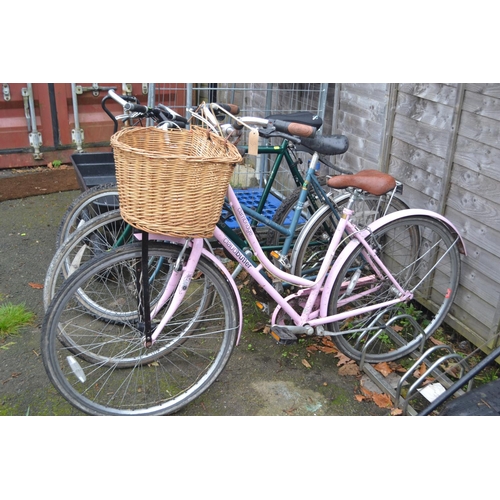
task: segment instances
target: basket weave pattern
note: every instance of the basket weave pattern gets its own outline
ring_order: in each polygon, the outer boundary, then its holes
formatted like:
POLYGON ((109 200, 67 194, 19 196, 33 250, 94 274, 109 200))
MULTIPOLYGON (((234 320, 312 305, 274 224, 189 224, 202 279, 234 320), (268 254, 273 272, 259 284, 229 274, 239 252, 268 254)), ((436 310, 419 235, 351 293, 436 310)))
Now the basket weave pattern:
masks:
POLYGON ((225 194, 236 163, 240 163, 243 159, 234 145, 200 127, 194 127, 189 130, 162 130, 152 127, 131 127, 120 130, 110 138, 114 153, 120 210, 123 219, 134 227, 148 232, 179 237, 211 237, 220 215, 225 194))

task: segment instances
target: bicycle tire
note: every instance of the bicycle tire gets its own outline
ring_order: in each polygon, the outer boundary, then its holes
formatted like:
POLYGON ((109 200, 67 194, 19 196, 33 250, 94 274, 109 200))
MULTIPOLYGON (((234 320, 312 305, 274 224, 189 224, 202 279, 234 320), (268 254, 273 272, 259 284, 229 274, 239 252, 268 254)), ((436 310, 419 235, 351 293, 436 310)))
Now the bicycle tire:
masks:
MULTIPOLYGON (((129 297, 126 296, 137 284, 139 269, 131 265, 127 267, 124 263, 128 262, 124 260, 119 264, 112 265, 95 275, 94 288, 80 289, 75 293, 74 297, 86 314, 111 324, 121 324, 141 322, 137 301, 139 296, 137 292, 129 297), (102 299, 107 296, 114 290, 119 294, 121 298, 107 301, 102 299), (104 288, 105 292, 100 291, 104 288)), ((173 263, 150 255, 147 267, 149 278, 150 311, 154 308, 168 285, 174 269, 173 263)), ((108 355, 104 356, 73 340, 72 336, 67 336, 63 330, 58 339, 70 350, 86 361, 103 363, 107 365, 111 362, 122 368, 136 364, 138 360, 135 356, 122 356, 118 359, 110 360, 108 355)), ((182 332, 178 330, 175 344, 179 344, 189 331, 197 326, 203 315, 212 302, 213 296, 213 289, 209 286, 205 286, 202 291, 198 285, 198 309, 191 313, 191 318, 182 332)), ((142 358, 142 362, 153 362, 157 357, 165 354, 173 345, 163 343, 160 348, 151 350, 142 358)), ((171 249, 176 255, 181 247, 167 242, 161 242, 162 247, 171 249)), ((184 307, 185 301, 180 307, 179 312, 184 307)))
MULTIPOLYGON (((345 204, 349 201, 350 194, 343 194, 333 199, 337 209, 335 213, 326 205, 322 206, 304 227, 297 239, 293 248, 290 260, 291 266, 290 272, 295 275, 300 275, 313 280, 320 267, 329 244, 338 223, 339 217, 345 204)), ((408 208, 407 204, 401 199, 395 196, 389 199, 389 195, 376 196, 367 194, 356 200, 353 208, 354 214, 351 220, 359 229, 366 227, 375 220, 385 215, 408 208)), ((414 232, 411 244, 416 244, 420 236, 414 232)), ((345 246, 347 239, 339 248, 336 253, 337 257, 345 246)))
MULTIPOLYGON (((227 363, 236 343, 238 328, 238 308, 233 289, 213 263, 202 256, 198 264, 185 299, 152 348, 144 347, 141 331, 136 323, 128 320, 115 324, 97 319, 82 306, 77 296, 79 290, 83 289, 88 293, 99 293, 100 300, 126 304, 138 303, 134 287, 128 287, 125 279, 115 287, 99 285, 100 274, 110 269, 127 268, 141 256, 141 243, 127 245, 89 262, 68 278, 55 297, 45 317, 42 328, 41 349, 44 366, 51 382, 66 400, 81 411, 93 415, 164 415, 174 413, 202 394, 218 377, 227 363), (199 292, 201 282, 213 291, 213 299, 202 311, 201 326, 192 316, 200 316, 200 302, 205 295, 199 292)), ((150 243, 149 254, 170 264, 176 262, 180 249, 161 243, 150 243)))
POLYGON ((76 230, 62 243, 56 251, 48 267, 45 278, 43 293, 44 308, 47 309, 57 290, 69 275, 90 259, 109 250, 118 244, 124 244, 132 241, 132 232, 128 230, 129 226, 122 218, 119 210, 113 210, 94 217, 76 230))
MULTIPOLYGON (((413 290, 413 301, 400 303, 385 309, 362 313, 343 322, 334 323, 328 326, 333 335, 333 340, 340 351, 351 359, 373 363, 396 360, 409 354, 422 345, 423 341, 433 334, 446 317, 457 293, 461 266, 458 245, 459 235, 454 235, 444 223, 429 216, 413 216, 409 215, 387 223, 373 232, 367 240, 404 290, 413 290), (408 227, 416 227, 421 236, 417 249, 412 249, 407 240, 411 237, 408 227)), ((396 288, 383 276, 378 279, 369 264, 362 245, 358 244, 347 258, 336 278, 328 303, 328 314, 332 315, 396 298, 396 288)))
MULTIPOLYGON (((302 186, 298 186, 284 199, 277 209, 273 216, 272 221, 281 226, 287 227, 287 221, 290 221, 297 205, 300 195, 303 189, 302 186)), ((314 195, 314 190, 310 184, 308 190, 308 196, 302 210, 301 218, 299 220, 299 224, 295 230, 295 234, 299 234, 305 224, 316 210, 310 202, 310 197, 315 196, 317 203, 321 205, 323 203, 314 195)), ((280 241, 284 239, 284 236, 277 231, 269 227, 265 236, 265 245, 278 248, 280 241)), ((326 180, 320 179, 320 185, 324 188, 326 185, 326 180)))
POLYGON ((87 222, 96 216, 118 208, 118 192, 116 184, 111 183, 98 185, 82 192, 70 205, 67 209, 60 222, 56 238, 56 248, 59 248, 63 242, 67 240, 70 235, 84 223, 87 222))

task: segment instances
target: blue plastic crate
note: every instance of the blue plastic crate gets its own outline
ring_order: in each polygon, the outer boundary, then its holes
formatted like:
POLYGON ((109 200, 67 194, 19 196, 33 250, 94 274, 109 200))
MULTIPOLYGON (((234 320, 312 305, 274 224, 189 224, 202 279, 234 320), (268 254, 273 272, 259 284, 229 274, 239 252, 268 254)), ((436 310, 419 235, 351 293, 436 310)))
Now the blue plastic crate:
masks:
MULTIPOLYGON (((250 189, 235 189, 234 191, 240 203, 249 207, 256 211, 264 190, 261 188, 252 188, 250 189)), ((281 204, 281 200, 269 193, 266 202, 261 214, 270 219, 272 219, 276 211, 281 204)), ((236 229, 238 225, 234 216, 230 216, 225 222, 232 229, 236 229)), ((285 221, 285 225, 291 223, 291 215, 289 215, 285 221)), ((222 213, 223 218, 228 215, 228 211, 223 210, 222 213)), ((259 222, 258 227, 264 227, 264 224, 260 223, 259 222)), ((250 222, 251 218, 247 217, 250 222)))

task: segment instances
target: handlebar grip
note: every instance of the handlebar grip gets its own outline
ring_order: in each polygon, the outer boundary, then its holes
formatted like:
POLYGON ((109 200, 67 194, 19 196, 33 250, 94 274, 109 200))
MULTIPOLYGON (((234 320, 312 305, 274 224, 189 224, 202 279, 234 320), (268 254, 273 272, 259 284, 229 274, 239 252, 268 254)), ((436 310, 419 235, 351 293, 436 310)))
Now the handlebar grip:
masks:
POLYGON ((223 104, 217 103, 217 106, 232 114, 233 115, 238 115, 240 111, 239 106, 238 106, 234 104, 223 104))
POLYGON ((316 135, 316 128, 308 125, 298 123, 282 121, 283 120, 270 120, 270 122, 275 127, 277 131, 301 137, 312 138, 316 135))
POLYGON ((138 103, 138 99, 134 96, 128 95, 121 95, 120 97, 124 100, 128 102, 138 103))
POLYGON ((143 105, 130 103, 127 103, 123 106, 125 110, 133 111, 145 114, 146 113, 147 113, 149 108, 148 107, 143 105))

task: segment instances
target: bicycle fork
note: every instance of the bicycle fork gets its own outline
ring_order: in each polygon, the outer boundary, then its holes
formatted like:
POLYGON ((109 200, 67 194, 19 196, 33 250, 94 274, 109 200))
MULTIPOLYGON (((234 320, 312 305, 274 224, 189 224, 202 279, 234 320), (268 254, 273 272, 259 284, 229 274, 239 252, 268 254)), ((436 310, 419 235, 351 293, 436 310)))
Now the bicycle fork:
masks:
MULTIPOLYGON (((161 297, 151 313, 149 315, 149 297, 147 286, 143 284, 148 281, 147 270, 147 264, 144 264, 144 260, 148 261, 143 252, 142 259, 142 282, 143 286, 139 289, 140 293, 139 304, 140 309, 144 318, 145 328, 145 335, 144 337, 145 347, 151 347, 154 343, 167 323, 168 323, 175 313, 183 300, 201 255, 203 246, 203 239, 197 238, 185 240, 184 245, 178 256, 161 297), (151 322, 156 316, 169 299, 172 299, 160 322, 152 332, 151 322), (191 250, 187 261, 184 266, 184 257, 189 246, 191 250)), ((143 246, 147 243, 147 239, 143 236, 143 246)))

